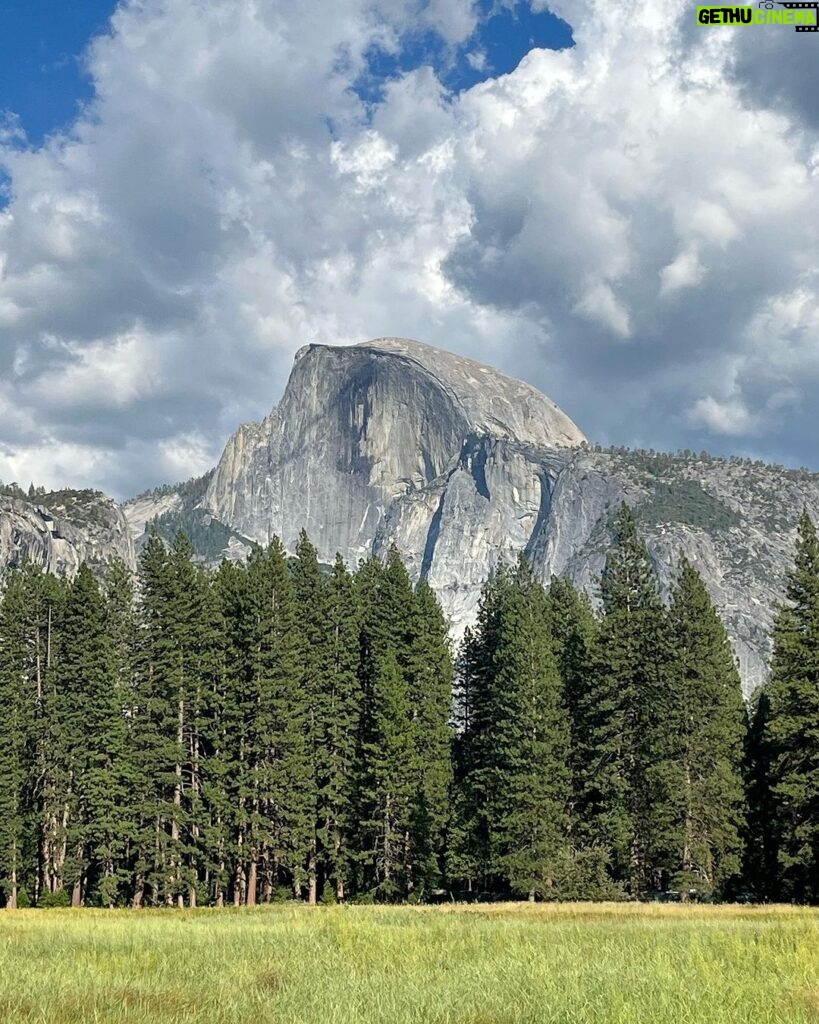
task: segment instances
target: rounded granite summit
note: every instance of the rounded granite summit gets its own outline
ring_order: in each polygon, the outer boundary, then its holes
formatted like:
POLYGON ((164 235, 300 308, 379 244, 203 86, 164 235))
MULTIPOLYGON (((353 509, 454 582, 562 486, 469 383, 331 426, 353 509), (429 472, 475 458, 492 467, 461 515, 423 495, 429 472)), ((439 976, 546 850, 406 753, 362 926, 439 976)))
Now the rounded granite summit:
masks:
POLYGON ((413 361, 435 378, 457 403, 475 433, 553 448, 578 447, 587 440, 582 431, 551 399, 527 383, 507 376, 494 368, 450 352, 410 339, 394 337, 383 337, 357 344, 354 348, 376 350, 413 361))

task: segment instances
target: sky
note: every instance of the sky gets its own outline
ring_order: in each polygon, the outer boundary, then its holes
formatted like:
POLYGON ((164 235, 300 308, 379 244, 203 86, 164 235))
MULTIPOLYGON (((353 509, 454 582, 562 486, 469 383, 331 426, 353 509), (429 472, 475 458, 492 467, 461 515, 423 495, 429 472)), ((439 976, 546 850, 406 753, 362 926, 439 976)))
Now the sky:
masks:
POLYGON ((599 443, 746 455, 819 469, 819 50, 819 36, 780 25, 748 29, 697 25, 694 2, 614 0, 310 0, 24 0, 0 0, 0 480, 101 488, 119 498, 208 470, 239 423, 264 417, 281 397, 295 352, 305 343, 348 344, 388 334, 412 337, 485 361, 542 389, 599 443))

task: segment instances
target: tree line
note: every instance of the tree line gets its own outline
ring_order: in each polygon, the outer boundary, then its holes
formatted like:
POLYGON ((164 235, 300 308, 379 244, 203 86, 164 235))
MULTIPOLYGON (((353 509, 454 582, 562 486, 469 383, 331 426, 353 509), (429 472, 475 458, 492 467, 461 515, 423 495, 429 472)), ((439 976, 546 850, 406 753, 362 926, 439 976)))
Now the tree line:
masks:
POLYGON ((417 901, 441 891, 552 899, 626 898, 666 889, 731 897, 750 885, 764 897, 819 901, 819 544, 811 521, 804 515, 785 605, 777 615, 772 677, 748 711, 726 631, 696 570, 683 559, 669 602, 665 602, 630 508, 621 507, 601 581, 601 612, 565 577, 542 587, 525 558, 498 569, 483 589, 478 620, 453 660, 445 617, 426 581, 413 585, 396 549, 349 570, 340 557, 327 568, 304 532, 291 559, 278 541, 212 573, 194 563, 192 545, 182 533, 170 547, 153 535, 141 554, 136 577, 114 562, 101 582, 85 565, 71 582, 26 565, 7 571, 0 613, 0 905, 250 906, 279 899, 417 901))

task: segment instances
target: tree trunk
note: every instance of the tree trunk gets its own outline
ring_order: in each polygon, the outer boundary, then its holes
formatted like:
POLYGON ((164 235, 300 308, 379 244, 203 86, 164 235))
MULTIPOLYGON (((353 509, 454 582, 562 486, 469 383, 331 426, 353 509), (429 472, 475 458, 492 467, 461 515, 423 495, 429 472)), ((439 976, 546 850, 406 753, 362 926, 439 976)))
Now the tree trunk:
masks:
MULTIPOLYGON (((341 836, 338 827, 334 826, 333 830, 334 840, 334 864, 336 879, 336 897, 339 902, 343 902, 344 898, 344 880, 341 865, 341 836)), ((328 834, 330 829, 328 822, 328 834)))
POLYGON ((314 838, 311 850, 308 867, 308 874, 309 878, 308 885, 308 904, 314 907, 317 903, 317 880, 316 849, 315 840, 314 838))
POLYGON ((414 890, 413 865, 411 861, 411 836, 409 830, 405 830, 404 839, 404 857, 405 879, 405 885, 406 895, 409 897, 414 890))
POLYGON ((16 909, 18 901, 17 869, 16 864, 17 850, 15 841, 12 845, 12 866, 10 874, 10 892, 7 899, 7 909, 16 909))
MULTIPOLYGON (((176 782, 174 788, 174 814, 171 826, 172 854, 172 890, 176 891, 177 905, 181 908, 184 904, 183 895, 181 889, 181 855, 179 850, 180 838, 179 818, 181 814, 183 779, 183 769, 180 758, 175 765, 176 782)), ((182 751, 184 739, 184 701, 181 697, 178 702, 177 738, 177 750, 182 751)))
POLYGON ((257 900, 257 885, 258 875, 257 852, 254 850, 251 858, 249 876, 247 887, 246 904, 249 908, 256 906, 257 900))
POLYGON ((53 878, 52 891, 55 892, 63 888, 63 869, 67 853, 67 838, 69 815, 69 809, 68 804, 64 804, 62 818, 62 824, 61 841, 59 851, 53 858, 53 878))
POLYGON ((387 794, 385 803, 384 824, 384 865, 383 876, 385 882, 390 882, 392 875, 392 853, 391 830, 390 816, 391 800, 390 794, 387 794))

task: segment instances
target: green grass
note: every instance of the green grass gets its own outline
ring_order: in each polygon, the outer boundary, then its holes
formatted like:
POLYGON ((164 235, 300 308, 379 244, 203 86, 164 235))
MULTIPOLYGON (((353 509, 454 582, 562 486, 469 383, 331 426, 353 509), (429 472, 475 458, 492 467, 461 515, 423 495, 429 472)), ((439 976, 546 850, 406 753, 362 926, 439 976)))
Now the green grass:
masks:
POLYGON ((544 906, 498 905, 484 908, 274 907, 248 911, 21 911, 0 913, 0 1022, 55 1024, 193 1024, 403 1024, 429 1022, 468 1024, 585 1024, 590 1021, 624 1024, 754 1024, 819 1021, 819 912, 789 908, 699 908, 611 905, 544 906))

